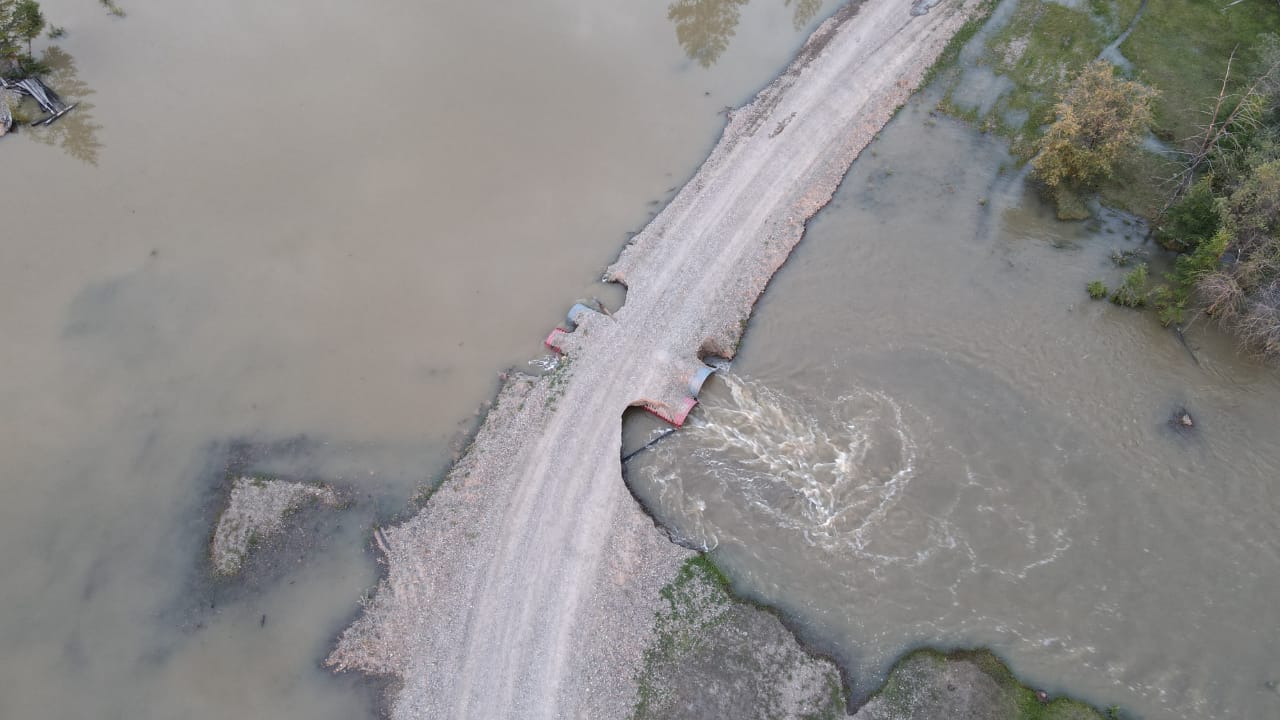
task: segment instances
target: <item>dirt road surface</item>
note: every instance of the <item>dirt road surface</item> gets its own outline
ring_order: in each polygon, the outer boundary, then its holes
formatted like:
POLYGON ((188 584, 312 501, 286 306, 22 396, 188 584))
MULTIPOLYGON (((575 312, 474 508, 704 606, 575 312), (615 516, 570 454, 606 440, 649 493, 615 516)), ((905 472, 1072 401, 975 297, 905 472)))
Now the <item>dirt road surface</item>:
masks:
POLYGON ((691 392, 708 353, 731 358, 753 304, 803 233, 804 222, 827 203, 855 157, 908 97, 978 0, 943 0, 932 6, 900 0, 871 0, 844 9, 819 27, 787 70, 746 106, 732 113, 724 135, 698 173, 607 270, 606 277, 628 287, 625 305, 611 317, 589 311, 578 313, 576 330, 554 333, 547 341, 565 354, 558 369, 544 378, 517 376, 507 382, 471 448, 419 514, 403 524, 375 533, 389 572, 360 617, 344 632, 328 662, 332 666, 394 677, 392 715, 398 719, 624 718, 635 703, 635 676, 651 633, 659 592, 689 551, 672 544, 635 502, 620 477, 621 414, 630 406, 643 405, 678 424, 693 405, 691 392))

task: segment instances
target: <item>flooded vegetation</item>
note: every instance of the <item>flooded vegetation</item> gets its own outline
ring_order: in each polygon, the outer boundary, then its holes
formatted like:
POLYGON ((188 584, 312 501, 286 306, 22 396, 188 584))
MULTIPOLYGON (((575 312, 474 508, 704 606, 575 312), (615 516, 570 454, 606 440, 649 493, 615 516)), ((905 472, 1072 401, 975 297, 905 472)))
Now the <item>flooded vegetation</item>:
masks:
POLYGON ((1266 718, 1280 709, 1274 686, 1277 657, 1266 628, 1280 620, 1271 601, 1280 573, 1273 478, 1280 476, 1280 437, 1272 420, 1280 399, 1275 371, 1238 354, 1231 338, 1201 325, 1186 337, 1200 364, 1156 318, 1084 298, 1084 281, 1113 265, 1112 253, 1152 248, 1135 219, 1109 213, 1093 223, 1062 223, 1033 190, 1015 192, 1016 202, 997 208, 1005 153, 1003 142, 933 113, 929 95, 909 104, 861 158, 764 297, 728 375, 710 384, 687 432, 676 433, 628 462, 630 483, 658 517, 691 547, 707 548, 745 596, 780 607, 800 624, 800 636, 844 665, 857 698, 870 696, 905 648, 991 646, 1036 688, 1070 693, 1139 718, 1266 718))
MULTIPOLYGON (((497 388, 497 374, 540 355, 539 341, 574 300, 600 297, 616 308, 622 292, 592 280, 698 166, 734 107, 778 73, 833 0, 685 0, 644 4, 565 0, 503 12, 470 5, 363 9, 327 0, 307 7, 173 3, 117 15, 92 2, 46 0, 44 10, 67 34, 43 50, 50 85, 78 108, 54 125, 0 139, 0 419, 0 492, 0 717, 374 718, 384 695, 379 682, 320 667, 380 577, 376 529, 404 518, 457 458, 497 388), (209 546, 232 483, 243 476, 332 485, 345 504, 302 511, 231 580, 213 573, 209 546)), ((1087 300, 1089 281, 1120 282, 1113 256, 1142 253, 1156 274, 1172 263, 1139 216, 1093 208, 1091 221, 1066 223, 1015 174, 1053 101, 1018 84, 1041 74, 1046 29, 1077 26, 1101 52, 1138 8, 1125 1, 1084 25, 1079 4, 1024 1, 996 9, 1000 65, 969 64, 962 80, 911 102, 861 158, 757 308, 737 360, 707 387, 687 427, 627 460, 629 487, 681 543, 709 551, 739 594, 777 607, 809 646, 839 662, 856 703, 870 698, 910 648, 990 646, 1032 685, 1141 718, 1260 718, 1280 715, 1280 659, 1269 630, 1280 623, 1280 531, 1274 481, 1280 474, 1280 378, 1205 321, 1175 335, 1154 316, 1087 300)), ((1167 90, 1155 107, 1158 138, 1101 193, 1122 208, 1142 214, 1153 196, 1122 193, 1191 127, 1167 90)), ((1176 3, 1178 23, 1116 50, 1167 84, 1160 39, 1190 27, 1178 53, 1203 41, 1192 3, 1176 3)), ((623 455, 647 441, 648 425, 628 425, 623 455)), ((1186 89, 1220 77, 1217 67, 1186 89)))

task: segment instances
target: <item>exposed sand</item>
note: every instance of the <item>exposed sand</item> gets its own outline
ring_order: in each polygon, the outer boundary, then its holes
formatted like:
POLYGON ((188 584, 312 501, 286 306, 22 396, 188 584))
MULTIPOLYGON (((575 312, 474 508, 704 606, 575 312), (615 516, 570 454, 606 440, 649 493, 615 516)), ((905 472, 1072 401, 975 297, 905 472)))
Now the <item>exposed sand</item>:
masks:
POLYGON ((703 367, 700 354, 732 355, 753 304, 802 235, 805 221, 827 203, 852 161, 907 98, 951 37, 977 5, 977 0, 943 0, 920 16, 904 0, 872 0, 843 10, 818 28, 789 68, 748 105, 733 113, 723 137, 698 173, 621 255, 605 276, 629 287, 625 305, 611 317, 583 311, 575 331, 554 333, 548 340, 567 355, 558 371, 540 380, 518 375, 505 386, 470 450, 418 516, 376 535, 388 561, 388 575, 361 617, 343 634, 328 663, 333 667, 394 676, 401 682, 391 707, 395 718, 619 718, 628 716, 635 702, 635 680, 660 602, 658 594, 690 552, 671 544, 629 494, 620 476, 621 416, 628 406, 641 404, 678 423, 693 405, 688 383, 703 367))
POLYGON ((219 517, 210 546, 211 560, 217 573, 223 575, 234 575, 240 570, 248 556, 260 542, 266 541, 284 529, 286 517, 308 503, 317 502, 336 507, 340 502, 336 492, 327 486, 245 476, 235 479, 232 485, 227 506, 219 517))

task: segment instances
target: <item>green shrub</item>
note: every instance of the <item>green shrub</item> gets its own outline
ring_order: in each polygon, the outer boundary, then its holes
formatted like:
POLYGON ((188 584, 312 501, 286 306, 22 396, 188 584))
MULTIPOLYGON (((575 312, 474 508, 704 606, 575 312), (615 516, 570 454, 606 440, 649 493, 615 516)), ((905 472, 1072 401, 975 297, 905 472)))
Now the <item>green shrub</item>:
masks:
POLYGON ((1110 298, 1112 303, 1125 307, 1136 308, 1144 306, 1147 300, 1148 267, 1145 263, 1137 266, 1125 276, 1120 287, 1113 292, 1110 298))
POLYGON ((1156 239, 1165 248, 1179 252, 1186 252, 1192 250, 1216 233, 1221 224, 1221 212, 1212 188, 1213 177, 1209 175, 1197 181, 1180 200, 1169 208, 1161 225, 1157 228, 1156 239))
POLYGON ((1096 280, 1089 283, 1086 288, 1090 298, 1096 300, 1105 298, 1108 294, 1109 290, 1105 284, 1105 283, 1099 280, 1096 280))
POLYGON ((1176 285, 1160 284, 1153 288, 1150 294, 1151 303, 1156 308, 1158 317, 1162 325, 1167 326, 1183 323, 1186 307, 1189 300, 1189 295, 1176 285))
POLYGON ((1111 175, 1115 164, 1122 156, 1139 145, 1151 123, 1151 103, 1156 94, 1152 88, 1116 76, 1110 63, 1099 59, 1085 67, 1055 105, 1056 119, 1037 145, 1039 152, 1032 162, 1033 172, 1046 186, 1056 189, 1063 182, 1085 185, 1111 175))

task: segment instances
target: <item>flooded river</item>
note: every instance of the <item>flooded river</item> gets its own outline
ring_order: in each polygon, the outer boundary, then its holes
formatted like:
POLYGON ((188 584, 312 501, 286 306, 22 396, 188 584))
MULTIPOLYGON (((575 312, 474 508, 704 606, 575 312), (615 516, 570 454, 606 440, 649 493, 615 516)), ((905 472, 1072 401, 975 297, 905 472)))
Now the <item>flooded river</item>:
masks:
MULTIPOLYGON (((0 579, 0 718, 371 717, 378 688, 318 667, 376 576, 370 527, 394 519, 419 486, 441 475, 507 366, 523 366, 572 301, 598 296, 615 305, 621 294, 592 282, 624 242, 695 169, 717 138, 724 107, 742 103, 781 68, 832 0, 607 3, 572 0, 505 6, 394 3, 374 9, 336 2, 128 5, 116 20, 91 1, 45 0, 45 15, 68 31, 51 80, 80 108, 50 130, 0 140, 0 579), (204 553, 228 470, 283 474, 336 483, 355 500, 346 513, 305 516, 315 547, 289 545, 238 583, 210 581, 204 553)), ((999 202, 1000 143, 909 106, 864 156, 759 305, 733 371, 710 385, 694 426, 631 461, 631 483, 681 538, 714 549, 745 593, 783 607, 814 645, 841 658, 860 692, 908 645, 992 645, 1034 682, 1156 718, 1254 718, 1280 715, 1280 660, 1274 645, 1279 568, 1277 375, 1238 358, 1223 339, 1199 326, 1188 335, 1200 364, 1149 316, 1086 301, 1084 282, 1118 275, 1107 256, 1139 241, 1122 219, 1064 226, 1032 199, 999 202), (1194 432, 1175 432, 1166 420, 1183 405, 1196 417, 1194 432)))
POLYGON ((1092 223, 1058 223, 1034 195, 1002 198, 1004 147, 960 124, 929 116, 927 98, 908 106, 864 153, 757 307, 740 353, 728 374, 708 387, 691 426, 631 460, 629 477, 637 492, 685 543, 710 548, 746 595, 779 606, 797 621, 802 637, 843 662, 858 693, 870 692, 903 649, 925 644, 993 647, 1033 684, 1149 718, 1259 718, 1280 716, 1280 654, 1273 631, 1280 622, 1280 509, 1275 484, 1280 475, 1280 377, 1238 356, 1228 340, 1198 323, 1187 335, 1198 361, 1151 316, 1087 299, 1085 283, 1101 277, 1113 285, 1122 272, 1109 256, 1123 250, 1150 251, 1137 227, 1114 215, 1092 223), (1193 414, 1191 431, 1169 422, 1180 407, 1193 414))

